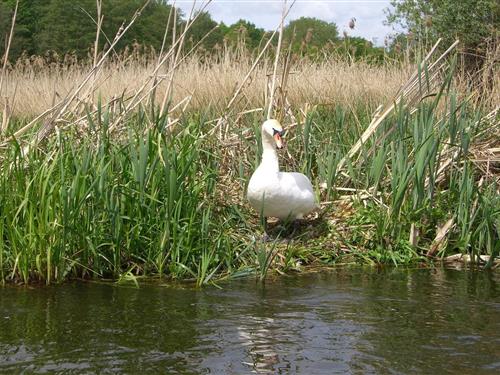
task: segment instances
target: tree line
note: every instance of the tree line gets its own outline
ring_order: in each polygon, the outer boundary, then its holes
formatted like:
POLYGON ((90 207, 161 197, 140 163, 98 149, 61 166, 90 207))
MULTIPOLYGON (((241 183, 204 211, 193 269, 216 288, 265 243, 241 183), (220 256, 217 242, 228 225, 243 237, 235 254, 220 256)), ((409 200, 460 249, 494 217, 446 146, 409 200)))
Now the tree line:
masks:
MULTIPOLYGON (((23 54, 29 55, 43 55, 50 51, 59 55, 74 54, 79 57, 87 56, 96 38, 96 28, 97 12, 95 0, 20 0, 14 34, 9 56, 13 61, 23 54)), ((340 38, 336 24, 313 18, 303 17, 287 23, 284 33, 286 43, 294 52, 310 55, 314 55, 325 49, 346 49, 356 57, 372 55, 380 57, 383 53, 382 49, 376 47, 370 42, 362 38, 340 38)), ((185 40, 186 49, 197 45, 203 50, 211 51, 226 47, 243 47, 250 50, 258 49, 266 42, 271 33, 246 20, 242 19, 230 25, 215 22, 208 12, 201 12, 187 34, 185 40)), ((160 50, 164 38, 166 25, 169 24, 166 43, 170 45, 174 27, 178 36, 185 25, 187 17, 178 9, 171 13, 173 7, 164 0, 154 0, 149 3, 129 31, 125 34, 116 47, 117 52, 134 43, 160 50)), ((103 0, 102 5, 103 23, 100 49, 110 44, 120 27, 132 17, 135 11, 144 4, 144 0, 103 0)), ((0 0, 0 57, 4 54, 13 11, 16 0, 0 0)))
POLYGON ((403 49, 412 44, 428 46, 436 42, 439 37, 443 40, 443 49, 458 39, 460 41, 459 48, 462 56, 469 68, 476 70, 482 66, 489 54, 494 54, 500 42, 499 26, 500 22, 500 1, 495 0, 391 0, 391 7, 386 10, 387 18, 386 23, 390 25, 396 25, 405 30, 393 39, 390 47, 403 49))
MULTIPOLYGON (((336 24, 305 16, 286 24, 284 35, 285 45, 291 47, 294 52, 309 56, 315 56, 329 50, 346 53, 355 58, 370 57, 379 61, 385 52, 395 56, 403 49, 418 43, 431 43, 442 37, 448 45, 457 38, 461 40, 462 49, 470 56, 484 55, 492 44, 498 43, 498 28, 500 16, 500 2, 496 0, 391 0, 391 8, 387 9, 387 24, 400 26, 404 31, 387 42, 385 50, 362 38, 339 34, 336 24)), ((43 55, 50 51, 60 55, 71 54, 81 57, 88 55, 96 36, 96 25, 97 13, 95 0, 20 0, 13 39, 9 56, 13 61, 22 55, 43 55)), ((226 47, 243 47, 250 50, 258 49, 271 34, 248 21, 242 19, 231 25, 215 22, 207 11, 198 16, 186 37, 186 49, 198 45, 202 50, 211 51, 226 47)), ((116 47, 117 52, 134 43, 160 50, 170 14, 176 15, 170 20, 166 43, 170 45, 174 27, 178 36, 186 22, 186 18, 179 9, 171 13, 173 7, 165 0, 151 0, 130 30, 125 34, 116 47)), ((110 44, 120 27, 144 4, 144 0, 102 0, 103 23, 100 49, 110 44)), ((16 0, 0 0, 0 57, 4 55, 7 38, 10 29, 12 15, 16 0)))

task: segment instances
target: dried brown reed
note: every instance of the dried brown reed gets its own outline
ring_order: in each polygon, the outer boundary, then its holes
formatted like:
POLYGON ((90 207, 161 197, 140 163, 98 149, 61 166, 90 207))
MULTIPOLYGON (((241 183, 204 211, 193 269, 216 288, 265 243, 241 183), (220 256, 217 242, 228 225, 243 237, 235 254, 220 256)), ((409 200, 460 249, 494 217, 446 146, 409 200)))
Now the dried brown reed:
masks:
POLYGON ((440 38, 432 48, 407 81, 400 88, 391 102, 387 104, 386 108, 379 107, 376 112, 371 122, 358 141, 347 154, 339 163, 337 167, 337 173, 341 170, 347 160, 353 157, 376 131, 385 119, 400 103, 412 109, 414 105, 428 95, 434 95, 433 91, 438 90, 442 83, 442 76, 446 63, 443 61, 458 44, 458 40, 450 46, 447 50, 432 61, 433 55, 442 40, 440 38))
MULTIPOLYGON (((2 68, 0 72, 0 98, 2 95, 3 85, 7 70, 9 51, 11 46, 12 38, 14 34, 14 28, 17 16, 17 13, 19 4, 19 0, 17 0, 15 4, 15 8, 13 13, 10 31, 7 40, 6 51, 4 55, 3 60, 2 68)), ((5 97, 3 105, 0 107, 3 107, 2 114, 2 121, 0 124, 0 135, 5 131, 9 120, 10 112, 9 104, 9 100, 8 96, 3 96, 5 97)))
MULTIPOLYGON (((158 53, 140 53, 140 46, 119 56, 112 48, 140 15, 139 8, 130 21, 121 28, 106 51, 97 52, 102 17, 97 0, 98 11, 96 43, 88 61, 77 61, 68 56, 61 58, 24 58, 9 69, 2 69, 2 79, 6 87, 2 92, 6 104, 2 114, 4 124, 11 117, 23 117, 32 120, 13 135, 19 136, 39 121, 45 122, 36 136, 38 140, 46 136, 57 123, 67 124, 85 122, 88 109, 96 110, 97 98, 106 105, 119 99, 121 109, 111 125, 112 130, 123 126, 123 119, 139 106, 152 101, 159 105, 161 114, 189 110, 196 112, 209 110, 225 121, 230 114, 252 111, 265 111, 270 117, 274 106, 275 116, 282 117, 285 111, 293 120, 292 108, 296 109, 311 105, 343 105, 353 109, 359 104, 374 110, 384 103, 390 105, 368 130, 348 156, 352 156, 394 106, 393 98, 417 99, 423 96, 417 84, 418 71, 407 82, 406 78, 414 68, 412 63, 387 61, 380 66, 327 54, 319 62, 306 59, 292 59, 290 54, 279 64, 283 23, 289 11, 284 3, 277 50, 274 55, 268 51, 274 32, 256 58, 239 46, 234 49, 225 48, 215 54, 205 54, 194 47, 186 53, 184 46, 185 35, 200 13, 192 12, 183 29, 173 33, 171 47, 158 53), (408 85, 401 87, 400 83, 406 81, 408 85)), ((441 67, 439 58, 429 69, 430 81, 439 82, 441 67)), ((492 103, 498 93, 498 86, 495 80, 489 92, 492 103)), ((217 126, 225 139, 230 127, 226 120, 223 127, 217 126)), ((202 4, 201 11, 209 4, 209 0, 202 4)))
MULTIPOLYGON (((376 66, 363 62, 352 64, 342 59, 331 57, 317 63, 306 60, 294 61, 292 65, 287 87, 288 100, 295 107, 301 107, 305 104, 346 104, 365 103, 375 107, 391 99, 410 70, 411 66, 396 64, 376 66)), ((243 57, 230 50, 226 50, 218 56, 207 57, 196 54, 186 59, 184 63, 178 67, 173 82, 173 101, 177 102, 188 96, 192 96, 191 109, 195 110, 207 108, 223 111, 233 95, 235 89, 252 66, 253 58, 251 54, 243 57)), ((87 64, 77 62, 68 66, 49 62, 42 58, 31 58, 15 66, 6 73, 4 94, 12 99, 14 117, 34 117, 53 105, 55 100, 66 96, 74 89, 74 83, 83 80, 88 73, 89 69, 87 64)), ((96 83, 97 90, 95 96, 100 95, 104 103, 114 97, 132 95, 149 76, 155 60, 135 55, 132 51, 130 56, 123 56, 107 63, 102 67, 101 74, 96 83)), ((272 63, 260 62, 246 84, 239 102, 234 104, 243 109, 262 107, 265 103, 264 93, 267 83, 268 68, 272 63)), ((167 84, 164 80, 157 89, 156 99, 160 104, 167 84)))

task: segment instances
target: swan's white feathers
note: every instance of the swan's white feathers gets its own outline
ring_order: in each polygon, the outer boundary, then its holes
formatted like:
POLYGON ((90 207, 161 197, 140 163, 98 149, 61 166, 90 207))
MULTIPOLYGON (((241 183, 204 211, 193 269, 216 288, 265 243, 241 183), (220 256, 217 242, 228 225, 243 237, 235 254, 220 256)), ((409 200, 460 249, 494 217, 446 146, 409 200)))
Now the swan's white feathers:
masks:
POLYGON ((310 181, 305 175, 295 172, 280 172, 279 169, 276 151, 276 146, 273 141, 271 129, 281 127, 276 120, 267 120, 262 127, 262 141, 264 151, 262 161, 250 179, 248 187, 247 196, 250 203, 257 212, 262 212, 263 216, 268 217, 276 217, 280 219, 299 219, 317 208, 315 197, 312 185, 310 181))
POLYGON ((307 177, 300 173, 296 173, 278 172, 275 176, 271 177, 261 173, 257 170, 252 177, 249 183, 247 195, 250 203, 257 212, 262 212, 265 217, 276 217, 284 220, 288 218, 299 219, 316 208, 315 198, 311 183, 307 177))

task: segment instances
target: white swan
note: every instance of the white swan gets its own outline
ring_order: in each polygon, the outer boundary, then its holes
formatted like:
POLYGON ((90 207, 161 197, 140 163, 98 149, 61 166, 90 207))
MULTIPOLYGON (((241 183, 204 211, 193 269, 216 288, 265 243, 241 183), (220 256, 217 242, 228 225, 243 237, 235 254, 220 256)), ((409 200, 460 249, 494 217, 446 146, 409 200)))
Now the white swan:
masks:
POLYGON ((302 219, 304 215, 308 214, 318 207, 316 203, 313 188, 311 182, 304 174, 293 172, 280 172, 276 148, 283 148, 282 137, 284 132, 282 127, 278 121, 272 119, 264 122, 262 126, 262 141, 263 151, 261 163, 252 176, 249 182, 247 193, 247 198, 254 209, 265 217, 276 217, 283 220, 288 219, 302 219))

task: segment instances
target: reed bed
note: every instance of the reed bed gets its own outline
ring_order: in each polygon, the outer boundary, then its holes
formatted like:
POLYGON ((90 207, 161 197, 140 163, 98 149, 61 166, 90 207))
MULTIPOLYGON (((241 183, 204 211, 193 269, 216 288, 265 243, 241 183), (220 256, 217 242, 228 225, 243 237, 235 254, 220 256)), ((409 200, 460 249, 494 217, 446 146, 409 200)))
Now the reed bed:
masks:
POLYGON ((124 143, 115 143, 106 133, 107 123, 100 124, 105 128, 95 129, 99 134, 90 134, 87 140, 78 140, 71 134, 57 136, 47 144, 44 151, 34 151, 27 160, 21 153, 20 148, 13 145, 2 168, 2 193, 0 198, 2 210, 0 265, 2 278, 33 280, 59 281, 69 277, 115 277, 133 275, 168 274, 178 278, 199 277, 201 282, 207 282, 217 270, 228 271, 244 262, 243 256, 249 244, 241 242, 241 248, 231 235, 239 225, 237 209, 217 204, 217 159, 200 136, 200 126, 196 123, 188 124, 183 132, 166 137, 156 129, 143 134, 141 118, 138 114, 136 129, 131 129, 124 143), (93 142, 94 135, 98 137, 97 143, 93 142))
POLYGON ((297 60, 279 49, 271 54, 268 41, 257 57, 228 50, 215 57, 183 50, 183 38, 189 23, 171 47, 157 55, 110 58, 110 51, 95 54, 92 63, 69 62, 62 64, 33 59, 2 70, 3 104, 0 143, 0 281, 57 282, 72 278, 108 278, 137 281, 137 277, 153 275, 195 280, 199 286, 224 277, 233 277, 255 273, 263 280, 270 269, 283 272, 312 264, 335 264, 348 261, 401 264, 430 261, 459 253, 490 268, 500 251, 500 138, 499 107, 493 104, 498 91, 496 80, 483 98, 457 80, 453 45, 443 54, 435 54, 437 44, 419 64, 387 62, 379 66, 326 55, 321 61, 297 60), (282 169, 301 171, 311 178, 322 209, 291 237, 287 226, 277 222, 272 231, 274 240, 270 245, 260 241, 262 219, 246 205, 245 188, 249 177, 260 161, 260 126, 266 115, 279 118, 287 129, 288 148, 282 155, 282 169))
MULTIPOLYGON (((20 144, 12 140, 1 166, 0 277, 5 280, 54 282, 72 278, 112 278, 120 280, 135 280, 140 276, 156 275, 197 281, 199 286, 221 278, 257 273, 263 279, 269 270, 299 270, 307 264, 332 264, 349 261, 407 264, 457 253, 491 256, 492 261, 498 253, 500 214, 498 149, 484 146, 492 135, 493 120, 458 104, 452 94, 446 102, 452 115, 446 116, 436 109, 438 101, 420 103, 415 112, 401 107, 380 127, 376 137, 363 147, 358 162, 348 162, 346 169, 336 174, 338 163, 360 136, 357 121, 365 123, 371 118, 368 110, 353 113, 340 106, 319 109, 311 112, 290 132, 287 152, 283 157, 283 169, 298 170, 310 175, 323 209, 286 242, 287 228, 277 224, 272 232, 276 241, 262 244, 259 216, 246 205, 244 195, 246 182, 258 162, 260 145, 257 138, 241 137, 236 145, 222 147, 212 121, 205 121, 198 116, 185 117, 174 130, 165 131, 166 119, 158 117, 150 130, 145 131, 147 114, 141 110, 128 120, 128 131, 118 139, 110 130, 110 109, 102 108, 102 123, 89 122, 88 134, 72 131, 60 132, 26 156, 20 144), (485 165, 476 155, 486 150, 497 155, 485 165), (451 158, 450 168, 441 168, 451 158)), ((262 115, 251 113, 243 121, 258 132, 262 115)))
MULTIPOLYGON (((330 104, 355 105, 360 102, 375 107, 390 100, 412 68, 410 64, 398 63, 379 65, 362 62, 353 63, 339 57, 330 57, 318 62, 302 59, 295 62, 291 68, 287 89, 287 97, 293 107, 302 107, 307 103, 311 105, 330 104)), ((72 91, 76 82, 81 82, 89 70, 88 64, 72 61, 68 58, 60 63, 51 63, 42 58, 33 58, 19 63, 7 72, 3 96, 11 98, 12 116, 31 118, 41 113, 72 91)), ((195 111, 211 108, 221 111, 232 96, 235 88, 253 64, 253 56, 248 53, 243 55, 228 51, 218 57, 208 57, 192 56, 177 69, 173 82, 173 102, 177 103, 187 96, 192 97, 188 110, 195 111)), ((105 65, 96 83, 102 101, 106 102, 115 97, 134 93, 150 74, 157 59, 150 54, 143 56, 131 53, 105 65)), ((271 71, 273 62, 263 61, 257 67, 244 88, 244 96, 238 104, 240 110, 263 107, 265 103, 264 94, 268 80, 267 76, 271 71)), ((163 94, 168 83, 163 81, 156 91, 156 102, 161 103, 163 94)))

